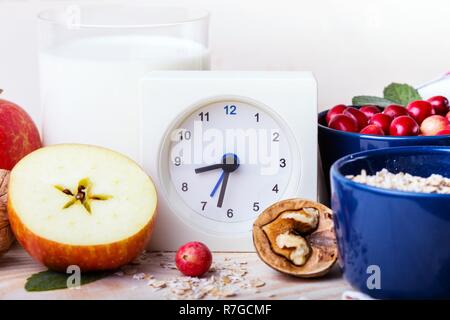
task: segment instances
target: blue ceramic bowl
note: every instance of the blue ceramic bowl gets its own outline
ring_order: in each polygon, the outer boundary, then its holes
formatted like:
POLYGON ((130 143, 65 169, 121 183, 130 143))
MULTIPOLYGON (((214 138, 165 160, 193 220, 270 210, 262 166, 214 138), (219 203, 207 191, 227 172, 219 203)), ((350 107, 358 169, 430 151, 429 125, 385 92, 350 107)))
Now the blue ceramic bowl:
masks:
POLYGON ((345 176, 359 174, 363 168, 371 175, 384 168, 395 173, 402 171, 415 175, 426 177, 432 174, 440 174, 450 178, 450 148, 442 147, 401 147, 367 151, 347 156, 337 161, 331 168, 332 208, 334 212, 335 226, 340 255, 340 262, 347 280, 357 289, 376 298, 391 299, 411 299, 450 298, 450 195, 403 192, 368 186, 348 180, 345 176))
POLYGON ((322 111, 318 117, 318 136, 319 148, 326 188, 329 194, 330 190, 329 181, 329 170, 334 162, 344 156, 358 152, 375 149, 406 146, 424 146, 428 145, 437 146, 450 146, 450 136, 418 136, 406 137, 384 136, 379 136, 345 132, 332 129, 327 127, 325 118, 327 111, 322 111))

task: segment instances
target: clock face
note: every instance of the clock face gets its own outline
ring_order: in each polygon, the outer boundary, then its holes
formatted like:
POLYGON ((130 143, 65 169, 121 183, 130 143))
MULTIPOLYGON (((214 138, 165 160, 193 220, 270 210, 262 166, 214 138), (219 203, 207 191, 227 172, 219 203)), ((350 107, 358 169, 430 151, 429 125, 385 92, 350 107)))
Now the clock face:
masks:
POLYGON ((273 114, 265 108, 252 103, 232 99, 204 104, 182 120, 172 132, 169 147, 168 166, 170 177, 171 190, 176 190, 176 194, 193 213, 216 222, 229 223, 252 221, 266 208, 280 199, 290 182, 293 163, 292 152, 286 130, 273 114))

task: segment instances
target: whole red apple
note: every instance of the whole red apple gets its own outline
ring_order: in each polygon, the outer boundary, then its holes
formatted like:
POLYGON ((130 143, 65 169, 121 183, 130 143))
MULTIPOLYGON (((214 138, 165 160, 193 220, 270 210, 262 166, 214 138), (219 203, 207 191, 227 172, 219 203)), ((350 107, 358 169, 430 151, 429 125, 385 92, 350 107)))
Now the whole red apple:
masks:
POLYGON ((362 129, 367 126, 368 122, 368 119, 365 114, 357 109, 352 107, 348 107, 343 113, 343 114, 348 116, 352 118, 356 121, 358 129, 358 131, 362 129))
POLYGON ((361 134, 378 135, 384 135, 383 129, 382 129, 378 126, 373 124, 367 126, 360 131, 361 134))
POLYGON ((435 114, 440 115, 446 115, 449 111, 449 102, 447 98, 443 96, 435 96, 433 97, 432 97, 427 100, 432 106, 435 114))
POLYGON ((379 127, 383 130, 384 134, 387 135, 389 134, 390 126, 392 119, 391 117, 383 113, 378 113, 380 114, 376 114, 370 119, 369 124, 371 125, 375 125, 379 127))
POLYGON ((359 110, 366 115, 366 116, 369 120, 376 114, 380 113, 381 111, 377 106, 373 105, 365 105, 367 106, 362 106, 359 110))
POLYGON ((419 126, 415 120, 412 117, 408 116, 401 116, 396 118, 391 122, 390 129, 390 135, 395 136, 416 136, 419 134, 420 130, 419 126))
POLYGON ((449 122, 447 118, 443 116, 439 115, 432 115, 424 120, 421 125, 420 128, 421 133, 426 136, 430 136, 435 135, 439 132, 445 129, 449 124, 449 122))
POLYGON ((406 115, 408 115, 408 111, 407 110, 404 106, 398 105, 392 104, 394 105, 390 105, 383 110, 383 114, 385 114, 391 117, 391 118, 395 118, 399 116, 406 115))
POLYGON ((14 167, 15 164, 25 156, 35 150, 41 147, 42 145, 38 129, 29 115, 19 106, 7 100, 0 99, 0 168, 10 170, 14 167))
POLYGON ((180 272, 187 276, 198 277, 202 275, 208 271, 212 263, 212 255, 210 251, 206 245, 200 242, 189 242, 179 248, 176 254, 176 265, 180 272))
POLYGON ((407 109, 408 112, 411 117, 416 120, 416 122, 420 125, 425 119, 433 114, 433 109, 431 103, 424 101, 420 100, 416 100, 408 104, 407 109))
POLYGON ((342 114, 345 110, 347 107, 346 105, 340 104, 333 107, 327 112, 326 119, 328 126, 331 120, 335 115, 342 114))

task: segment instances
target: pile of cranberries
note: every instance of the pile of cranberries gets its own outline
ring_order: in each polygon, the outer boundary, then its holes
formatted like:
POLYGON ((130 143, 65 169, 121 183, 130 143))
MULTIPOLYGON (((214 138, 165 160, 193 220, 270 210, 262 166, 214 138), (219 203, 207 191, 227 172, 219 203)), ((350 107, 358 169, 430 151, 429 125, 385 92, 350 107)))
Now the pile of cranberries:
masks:
POLYGON ((330 109, 326 116, 326 121, 329 127, 337 130, 349 132, 358 132, 362 134, 399 136, 413 136, 422 135, 426 136, 450 134, 450 117, 449 102, 447 98, 442 96, 436 96, 425 101, 419 100, 409 103, 406 108, 400 105, 390 105, 382 111, 378 106, 372 105, 363 106, 359 109, 342 105, 337 105, 330 109))

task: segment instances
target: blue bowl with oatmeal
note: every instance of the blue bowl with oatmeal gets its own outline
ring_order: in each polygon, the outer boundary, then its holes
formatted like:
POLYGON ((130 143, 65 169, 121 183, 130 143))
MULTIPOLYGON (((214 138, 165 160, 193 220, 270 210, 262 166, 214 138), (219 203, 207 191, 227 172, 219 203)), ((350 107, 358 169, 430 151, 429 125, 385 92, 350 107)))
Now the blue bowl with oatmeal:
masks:
POLYGON ((331 169, 332 208, 334 212, 335 227, 340 255, 340 262, 346 279, 357 289, 375 298, 386 299, 450 299, 450 178, 450 147, 396 147, 360 152, 342 158, 335 162, 331 169))

